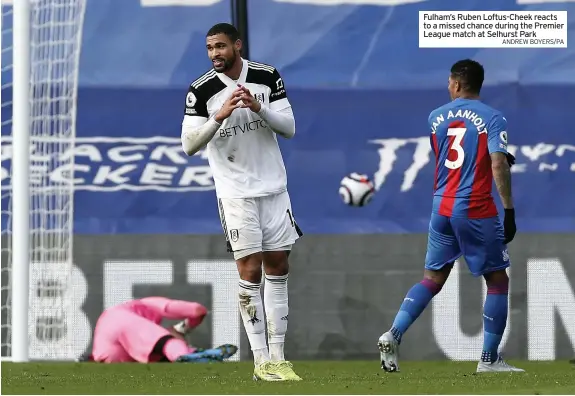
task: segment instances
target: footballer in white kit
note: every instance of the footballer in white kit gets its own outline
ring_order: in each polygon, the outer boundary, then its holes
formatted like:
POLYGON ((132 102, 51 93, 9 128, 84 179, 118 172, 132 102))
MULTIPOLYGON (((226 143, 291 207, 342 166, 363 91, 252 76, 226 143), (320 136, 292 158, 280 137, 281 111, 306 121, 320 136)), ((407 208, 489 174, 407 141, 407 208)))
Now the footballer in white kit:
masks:
POLYGON ((295 135, 295 121, 281 75, 272 66, 243 59, 240 54, 242 43, 235 27, 225 22, 211 27, 206 36, 206 48, 214 67, 191 83, 185 99, 185 110, 181 137, 183 150, 190 156, 206 146, 209 164, 213 174, 223 230, 226 236, 228 247, 237 262, 240 277, 239 288, 239 308, 254 357, 254 379, 269 381, 301 380, 284 356, 284 343, 288 319, 288 295, 287 282, 289 270, 288 256, 292 246, 302 234, 294 218, 288 193, 286 171, 278 144, 278 136, 289 139, 295 135), (263 265, 265 276, 264 298, 262 303, 260 291, 263 265), (268 340, 265 331, 264 310, 268 325, 268 340))

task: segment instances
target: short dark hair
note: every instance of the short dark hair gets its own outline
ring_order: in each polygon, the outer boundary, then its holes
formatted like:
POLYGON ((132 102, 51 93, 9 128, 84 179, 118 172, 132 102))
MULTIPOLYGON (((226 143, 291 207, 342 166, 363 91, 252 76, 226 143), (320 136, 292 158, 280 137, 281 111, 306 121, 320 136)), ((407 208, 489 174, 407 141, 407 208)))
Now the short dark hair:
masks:
POLYGON ((479 63, 470 59, 465 59, 457 62, 452 66, 451 71, 452 78, 457 79, 462 85, 463 90, 475 94, 479 94, 481 90, 484 79, 484 67, 479 63))
POLYGON ((225 34, 231 41, 233 43, 240 38, 238 30, 232 25, 228 23, 218 23, 210 28, 205 36, 207 37, 219 34, 225 34))

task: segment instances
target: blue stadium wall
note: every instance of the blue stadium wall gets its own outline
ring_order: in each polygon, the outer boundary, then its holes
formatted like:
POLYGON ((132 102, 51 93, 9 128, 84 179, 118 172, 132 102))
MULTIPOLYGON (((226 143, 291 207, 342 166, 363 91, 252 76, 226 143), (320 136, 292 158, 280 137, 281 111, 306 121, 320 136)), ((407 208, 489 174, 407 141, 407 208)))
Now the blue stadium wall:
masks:
MULTIPOLYGON (((449 67, 457 59, 472 57, 487 67, 483 100, 503 111, 509 122, 509 141, 518 159, 513 179, 520 232, 574 232, 575 172, 575 49, 418 49, 417 10, 461 9, 460 2, 432 0, 397 6, 314 6, 258 0, 249 0, 251 59, 275 65, 283 76, 297 120, 297 132, 294 140, 281 141, 295 214, 305 233, 403 233, 426 232, 431 200, 433 160, 428 141, 427 118, 430 111, 449 100, 446 88, 449 67), (359 210, 342 205, 337 193, 340 179, 349 172, 366 173, 376 181, 379 191, 370 206, 359 210)), ((221 232, 207 160, 200 154, 188 159, 178 148, 187 85, 210 67, 205 48, 205 33, 213 23, 230 20, 229 1, 221 1, 212 6, 144 7, 139 0, 89 0, 84 25, 78 97, 78 138, 75 231, 80 234, 137 233, 217 233, 221 232), (124 147, 123 156, 113 155, 119 146, 124 147)), ((532 9, 568 9, 571 40, 575 32, 575 3, 563 3, 523 6, 512 0, 466 1, 465 9, 527 10, 532 9)), ((9 71, 2 76, 10 80, 9 71)))
MULTIPOLYGON (((434 161, 429 145, 427 118, 430 111, 448 101, 447 80, 450 64, 467 56, 481 62, 487 70, 482 99, 504 112, 509 124, 510 148, 518 158, 512 177, 520 234, 511 250, 521 267, 540 259, 558 260, 563 271, 568 283, 557 288, 573 295, 575 279, 572 243, 575 231, 575 49, 418 49, 418 10, 568 10, 570 42, 575 40, 575 3, 520 4, 521 0, 408 1, 403 5, 353 5, 323 6, 259 0, 249 0, 250 59, 274 65, 282 75, 296 116, 296 138, 281 142, 295 217, 306 235, 294 257, 294 311, 302 320, 292 338, 291 354, 297 358, 372 357, 371 344, 360 340, 374 339, 389 324, 405 290, 420 277, 430 208, 434 161), (367 173, 376 183, 378 191, 370 205, 360 209, 343 206, 337 192, 341 178, 349 172, 367 173), (333 312, 321 323, 314 319, 322 311, 333 312), (307 310, 303 301, 319 301, 314 311, 307 310), (317 277, 318 287, 305 282, 307 275, 317 277), (342 287, 329 300, 333 283, 342 287), (377 274, 381 282, 370 282, 370 274, 377 274), (391 282, 395 270, 402 282, 391 282), (334 352, 330 346, 344 344, 344 348, 334 352)), ((175 260, 174 281, 185 275, 186 259, 223 260, 228 255, 215 245, 224 245, 211 175, 203 152, 189 158, 181 152, 179 137, 187 85, 210 67, 204 47, 205 32, 214 23, 231 20, 228 0, 208 6, 145 6, 146 0, 89 0, 84 26, 78 98, 75 217, 76 261, 88 282, 88 299, 82 304, 91 325, 110 297, 104 281, 106 260, 149 260, 151 266, 162 257, 175 260)), ((551 357, 529 352, 526 327, 528 270, 512 271, 517 307, 512 356, 526 358, 551 357)), ((567 357, 575 340, 575 308, 562 313, 564 327, 557 325, 557 357, 567 357)), ((456 356, 435 345, 424 350, 417 345, 406 353, 410 359, 469 357, 464 353, 456 356)), ((133 286, 131 295, 160 292, 188 298, 180 291, 133 286)), ((464 320, 463 329, 473 334, 482 325, 478 316, 464 320)), ((416 331, 423 335, 433 327, 430 315, 416 331)), ((477 301, 468 303, 479 308, 481 290, 477 283, 477 301)), ((2 89, 3 102, 12 95, 9 89, 2 89)), ((11 79, 10 71, 3 68, 3 81, 11 79)), ((10 107, 2 107, 2 118, 9 117, 10 107)), ((2 168, 8 169, 11 162, 3 157, 2 168)), ((3 191, 11 181, 6 177, 2 182, 3 191)), ((3 139, 11 132, 2 126, 3 139)), ((2 215, 3 230, 8 219, 2 215)))

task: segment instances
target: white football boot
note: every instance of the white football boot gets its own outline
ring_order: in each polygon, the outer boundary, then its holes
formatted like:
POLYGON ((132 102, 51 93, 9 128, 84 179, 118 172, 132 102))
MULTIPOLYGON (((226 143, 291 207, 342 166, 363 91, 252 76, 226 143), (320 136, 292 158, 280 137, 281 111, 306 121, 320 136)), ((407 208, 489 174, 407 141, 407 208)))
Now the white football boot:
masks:
POLYGON ((491 363, 481 361, 478 363, 476 373, 496 372, 525 372, 525 370, 513 366, 504 361, 500 355, 497 360, 491 363))
POLYGON ((379 338, 378 343, 378 347, 380 351, 381 367, 384 371, 389 372, 399 372, 398 356, 399 354, 399 345, 393 336, 391 332, 386 332, 379 338))

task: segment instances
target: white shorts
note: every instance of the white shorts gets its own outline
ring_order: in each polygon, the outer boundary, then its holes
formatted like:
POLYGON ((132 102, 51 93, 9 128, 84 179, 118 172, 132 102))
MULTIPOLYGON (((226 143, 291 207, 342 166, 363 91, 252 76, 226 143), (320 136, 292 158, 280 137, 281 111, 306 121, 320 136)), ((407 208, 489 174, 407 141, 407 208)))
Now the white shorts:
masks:
POLYGON ((235 252, 242 250, 272 251, 282 247, 291 245, 303 234, 296 223, 293 216, 288 191, 268 196, 252 198, 218 198, 219 212, 221 221, 228 245, 228 251, 235 252))

